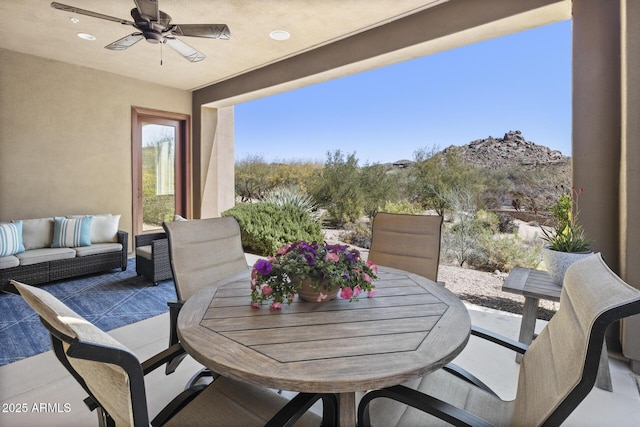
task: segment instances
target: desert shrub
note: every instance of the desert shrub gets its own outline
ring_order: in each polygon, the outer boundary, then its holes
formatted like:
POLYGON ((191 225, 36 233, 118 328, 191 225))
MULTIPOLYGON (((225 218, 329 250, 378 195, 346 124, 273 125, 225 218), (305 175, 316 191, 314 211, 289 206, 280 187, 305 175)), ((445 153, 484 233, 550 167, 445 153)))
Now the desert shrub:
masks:
POLYGON ((476 214, 476 217, 482 227, 489 230, 493 233, 497 233, 499 230, 499 225, 500 221, 498 215, 492 212, 480 209, 476 214))
POLYGON ((493 271, 498 270, 504 272, 509 272, 515 267, 535 268, 540 263, 541 251, 540 245, 528 244, 525 242, 515 233, 510 235, 498 234, 496 235, 486 230, 478 237, 478 251, 473 254, 468 260, 469 265, 475 269, 487 271, 493 271))
POLYGON ((478 243, 478 238, 483 231, 481 223, 473 218, 466 217, 452 224, 445 224, 442 230, 442 245, 441 252, 444 260, 455 261, 460 267, 479 256, 481 249, 478 243))
POLYGON ((383 207, 378 210, 382 212, 401 214, 418 214, 422 212, 422 209, 417 208, 416 206, 408 202, 401 202, 395 203, 391 201, 386 201, 383 207))
POLYGON ((306 211, 315 219, 319 219, 320 215, 317 209, 317 206, 313 198, 302 191, 298 187, 292 186, 284 186, 286 187, 281 187, 271 190, 265 194, 262 200, 263 202, 272 203, 279 206, 283 206, 287 204, 296 206, 306 211))
POLYGON ((238 222, 240 226, 243 246, 245 251, 261 255, 274 255, 278 248, 286 244, 301 240, 322 242, 324 238, 321 225, 318 220, 314 219, 306 210, 291 204, 285 204, 281 206, 272 203, 261 202, 250 204, 240 204, 222 213, 222 216, 233 216, 238 222))
POLYGON ((330 224, 340 226, 350 223, 355 223, 364 213, 365 200, 360 179, 360 171, 355 153, 346 156, 338 150, 327 154, 327 158, 324 167, 313 182, 310 193, 321 206, 326 207, 330 224))
POLYGON ((512 233, 518 230, 518 226, 515 222, 513 217, 507 214, 501 213, 497 214, 499 221, 498 229, 500 233, 512 233))
POLYGON ((361 221, 355 224, 350 224, 345 227, 345 231, 341 238, 344 242, 362 248, 369 249, 371 245, 372 230, 369 222, 361 221))

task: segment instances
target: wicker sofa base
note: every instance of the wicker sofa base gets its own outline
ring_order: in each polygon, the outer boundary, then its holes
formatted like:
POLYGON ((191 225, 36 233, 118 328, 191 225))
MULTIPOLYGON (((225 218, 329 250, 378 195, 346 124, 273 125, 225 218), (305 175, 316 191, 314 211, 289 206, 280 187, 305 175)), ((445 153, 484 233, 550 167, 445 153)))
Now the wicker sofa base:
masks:
POLYGON ((122 231, 118 231, 118 242, 124 248, 120 251, 108 252, 104 253, 53 261, 39 263, 35 264, 4 269, 0 269, 0 286, 3 287, 11 280, 23 282, 27 284, 34 285, 46 283, 52 281, 111 270, 119 268, 124 272, 127 268, 128 233, 122 231))

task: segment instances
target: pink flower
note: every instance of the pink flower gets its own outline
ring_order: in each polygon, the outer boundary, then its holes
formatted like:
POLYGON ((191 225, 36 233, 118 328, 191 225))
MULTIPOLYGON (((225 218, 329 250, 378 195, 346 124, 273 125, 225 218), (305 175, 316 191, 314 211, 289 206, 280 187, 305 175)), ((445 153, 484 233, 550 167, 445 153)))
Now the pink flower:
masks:
POLYGON ((362 291, 361 287, 358 285, 353 288, 353 289, 355 297, 358 297, 362 291))
POLYGON ((258 272, 257 271, 254 267, 251 272, 251 279, 253 283, 256 280, 258 272))
POLYGON ((371 277, 366 273, 363 273, 363 278, 366 282, 371 283, 372 281, 371 277))
POLYGON ((352 289, 349 287, 344 287, 346 288, 342 288, 340 295, 342 299, 351 299, 353 295, 353 289, 352 289))
POLYGON ((378 272, 378 267, 375 263, 368 261, 367 260, 366 265, 369 266, 372 270, 373 272, 377 274, 378 272))
POLYGON ((325 262, 331 262, 329 261, 337 262, 339 261, 339 257, 337 254, 333 253, 327 253, 325 256, 325 262))
POLYGON ((277 253, 278 255, 282 255, 288 253, 292 245, 290 244, 283 246, 278 249, 277 253))
POLYGON ((272 294, 273 293, 273 289, 271 286, 265 285, 262 289, 261 291, 263 296, 267 296, 272 294))
POLYGON ((327 296, 327 295, 320 292, 317 298, 316 302, 320 302, 328 297, 327 296))
POLYGON ((252 308, 256 309, 260 309, 261 307, 259 303, 255 302, 254 301, 251 305, 252 308))
POLYGON ((368 298, 372 298, 376 296, 377 292, 374 288, 373 290, 368 291, 368 295, 367 293, 368 298))
POLYGON ((270 307, 271 312, 272 311, 277 310, 282 308, 282 304, 279 302, 273 302, 270 307))

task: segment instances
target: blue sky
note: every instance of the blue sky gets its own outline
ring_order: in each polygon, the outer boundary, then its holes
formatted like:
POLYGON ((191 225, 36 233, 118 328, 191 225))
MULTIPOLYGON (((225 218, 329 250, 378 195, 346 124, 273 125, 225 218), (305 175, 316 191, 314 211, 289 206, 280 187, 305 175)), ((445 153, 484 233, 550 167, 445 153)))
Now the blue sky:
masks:
POLYGON ((488 136, 501 137, 509 130, 521 130, 525 139, 571 155, 571 21, 565 21, 535 29, 455 49, 237 105, 235 109, 235 135, 236 159, 243 159, 250 155, 260 155, 266 160, 325 160, 327 151, 339 149, 346 153, 355 153, 361 164, 391 162, 402 159, 413 159, 415 150, 423 147, 443 149, 451 145, 462 145, 488 136))

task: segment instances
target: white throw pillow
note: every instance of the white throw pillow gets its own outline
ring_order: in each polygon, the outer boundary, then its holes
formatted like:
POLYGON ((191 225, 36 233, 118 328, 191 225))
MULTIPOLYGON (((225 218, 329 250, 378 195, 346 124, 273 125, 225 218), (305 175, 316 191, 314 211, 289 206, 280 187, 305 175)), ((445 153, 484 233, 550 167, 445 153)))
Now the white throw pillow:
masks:
POLYGON ((53 217, 49 218, 44 218, 23 220, 22 231, 23 244, 26 250, 45 248, 51 247, 53 238, 54 222, 53 217))
POLYGON ((117 232, 119 228, 119 221, 122 215, 112 215, 94 215, 91 227, 91 241, 93 244, 98 243, 113 243, 118 241, 117 232))

